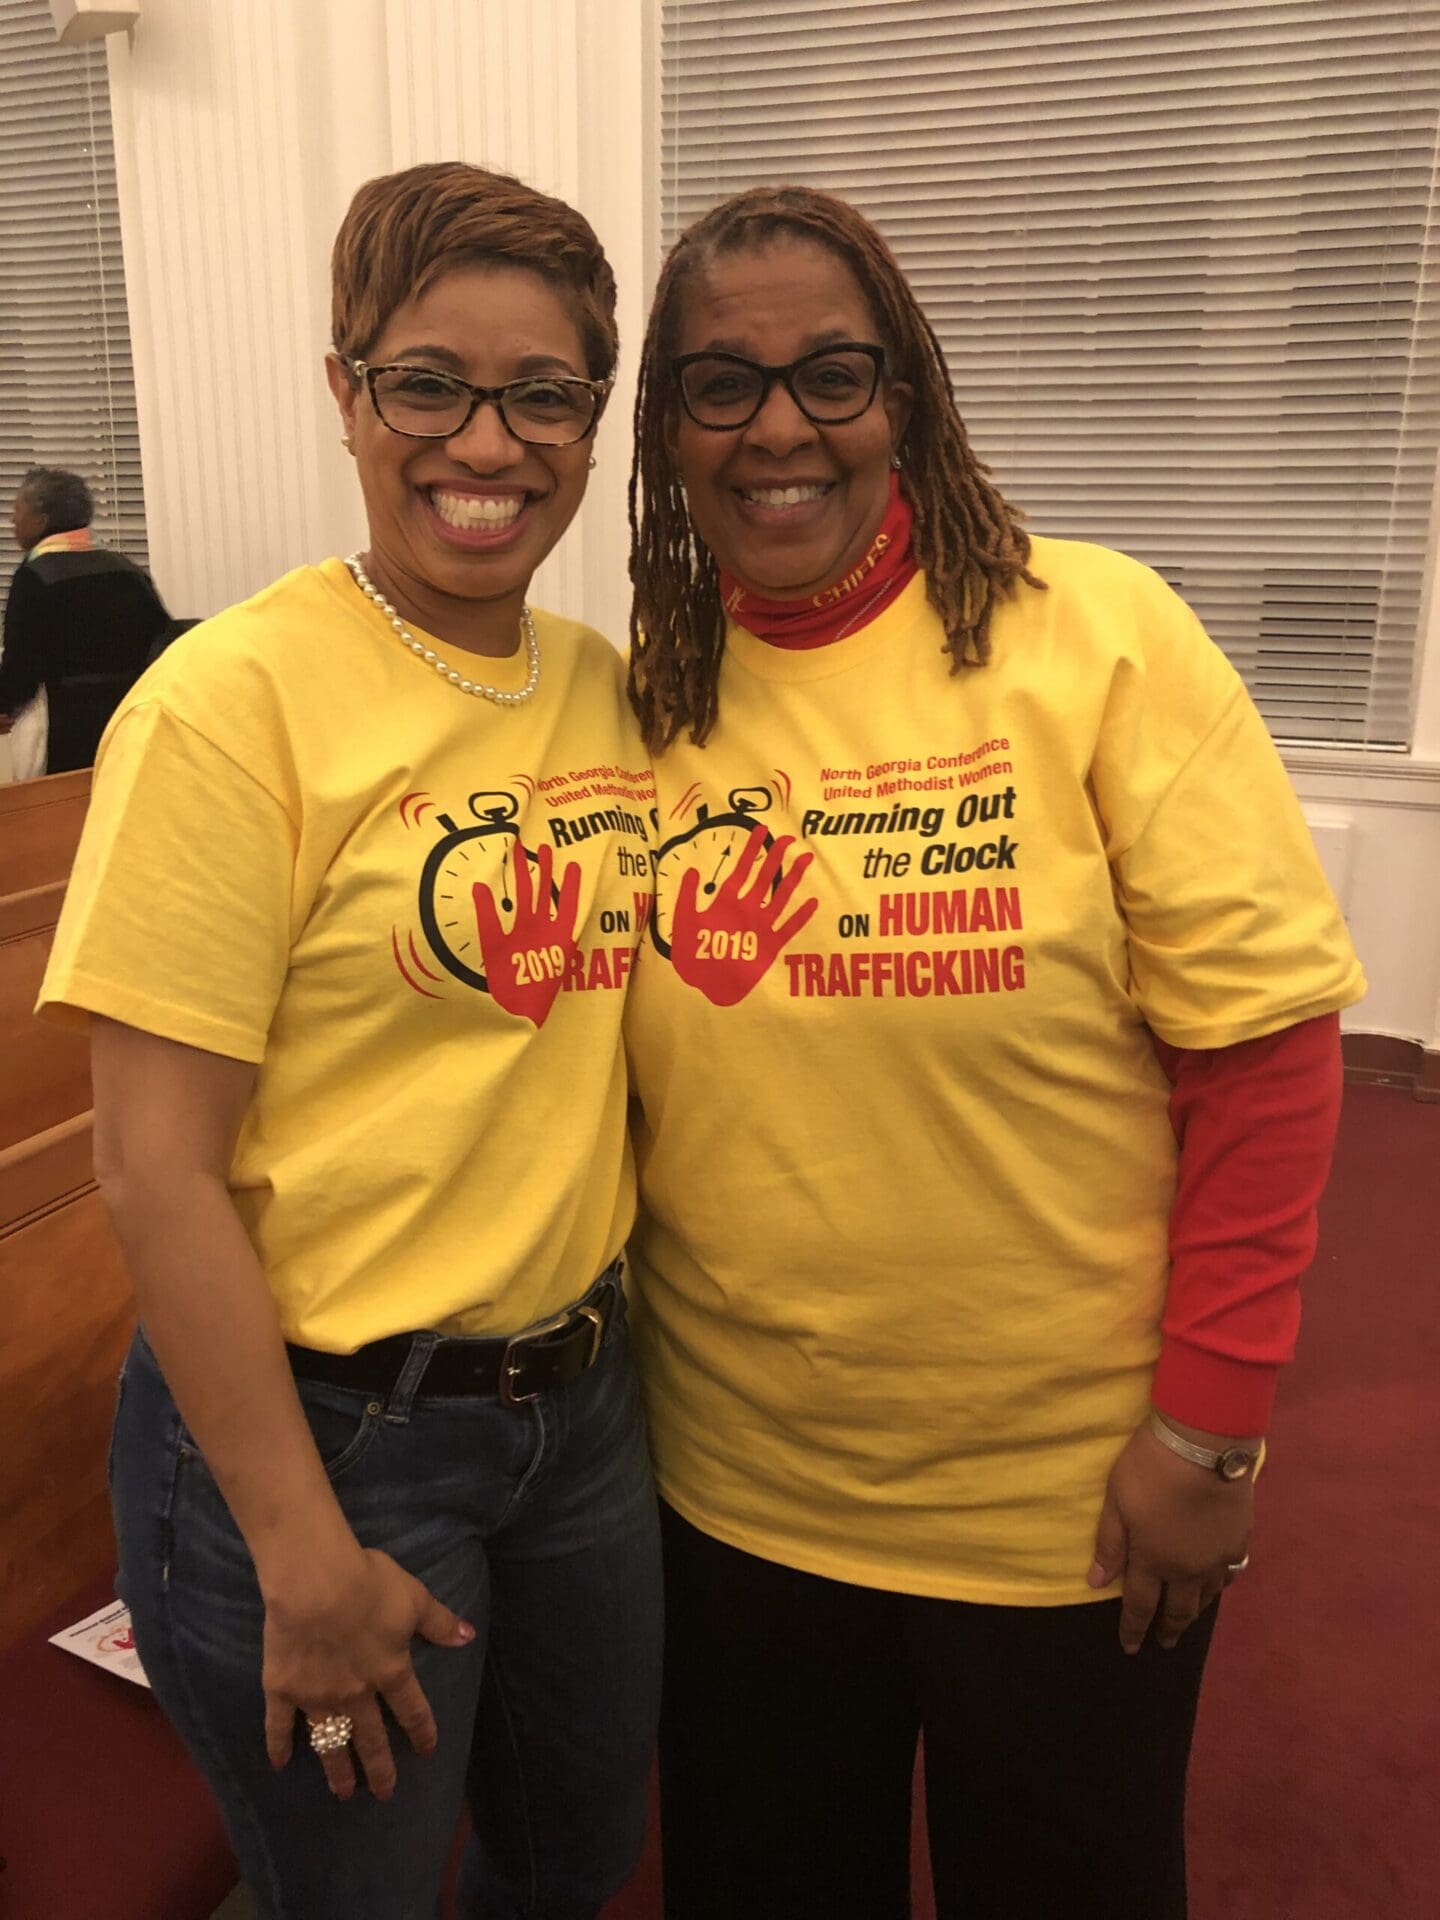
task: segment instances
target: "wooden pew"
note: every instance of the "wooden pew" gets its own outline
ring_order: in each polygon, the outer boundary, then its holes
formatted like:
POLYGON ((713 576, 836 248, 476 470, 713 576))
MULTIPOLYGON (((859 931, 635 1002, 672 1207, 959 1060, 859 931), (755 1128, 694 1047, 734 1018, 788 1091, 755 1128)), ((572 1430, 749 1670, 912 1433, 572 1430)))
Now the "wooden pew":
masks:
POLYGON ((0 896, 21 892, 66 879, 70 871, 92 788, 89 769, 27 781, 0 784, 0 896))
POLYGON ((7 1738, 0 1745, 0 1914, 20 1919, 205 1920, 235 1884, 236 1872, 213 1801, 159 1708, 142 1690, 49 1644, 48 1635, 97 1610, 113 1597, 114 1542, 105 1480, 115 1381, 136 1320, 128 1279, 92 1175, 91 1117, 87 1112, 0 1153, 0 1698, 4 1700, 7 1738))
POLYGON ((17 1919, 206 1920, 235 1882, 235 1870, 213 1802, 160 1709, 141 1689, 48 1644, 48 1635, 110 1602, 116 1561, 105 1471, 116 1380, 136 1322, 131 1288, 94 1176, 86 1039, 35 1020, 32 1012, 90 790, 87 772, 0 788, 0 1700, 5 1701, 5 1739, 0 1741, 0 1915, 17 1919))
POLYGON ((129 1282, 92 1175, 90 1114, 86 1113, 0 1152, 0 1319, 0 1648, 20 1637, 80 1587, 113 1568, 115 1552, 104 1473, 115 1382, 136 1319, 129 1282))
POLYGON ((33 1012, 89 795, 89 772, 0 787, 0 878, 21 884, 0 894, 0 1648, 8 1644, 77 1587, 114 1563, 103 1469, 113 1383, 134 1322, 129 1285, 93 1179, 87 1038, 35 1019, 33 1012))
POLYGON ((89 1110, 91 1102, 88 1044, 84 1036, 36 1019, 32 1011, 41 983, 65 889, 63 879, 0 898, 0 1152, 89 1110))
POLYGON ((91 787, 88 771, 0 787, 0 878, 21 884, 0 895, 0 1648, 8 1644, 79 1586, 114 1564, 103 1470, 113 1383, 134 1322, 129 1285, 93 1179, 87 1038, 36 1019, 33 1013, 91 787))

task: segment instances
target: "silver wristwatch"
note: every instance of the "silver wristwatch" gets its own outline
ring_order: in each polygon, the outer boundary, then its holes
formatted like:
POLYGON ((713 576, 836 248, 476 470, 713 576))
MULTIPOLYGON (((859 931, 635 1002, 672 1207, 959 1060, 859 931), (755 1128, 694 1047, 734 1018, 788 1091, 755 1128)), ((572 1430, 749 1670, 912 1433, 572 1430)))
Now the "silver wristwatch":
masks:
POLYGON ((1201 1468, 1214 1473, 1227 1482, 1236 1482, 1253 1476, 1260 1458, 1261 1446, 1259 1442, 1239 1444, 1217 1451, 1201 1447, 1175 1432, 1159 1414, 1152 1411, 1150 1418, 1151 1430, 1164 1445, 1180 1457, 1201 1468))

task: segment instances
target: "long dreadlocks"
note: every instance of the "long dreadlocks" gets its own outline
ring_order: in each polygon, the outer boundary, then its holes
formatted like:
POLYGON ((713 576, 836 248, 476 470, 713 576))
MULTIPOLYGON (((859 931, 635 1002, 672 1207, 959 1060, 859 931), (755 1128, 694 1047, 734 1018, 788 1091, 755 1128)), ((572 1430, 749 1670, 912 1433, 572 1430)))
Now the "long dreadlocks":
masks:
POLYGON ((725 624, 714 557, 694 533, 667 434, 678 401, 670 369, 685 286, 720 255, 786 238, 809 240, 837 254, 852 270, 875 311, 890 376, 908 382, 915 393, 900 481, 914 513, 913 550, 946 633, 953 671, 988 660, 991 613, 1019 580, 1043 586, 1028 570, 1030 541, 972 449, 955 404, 944 351, 888 245, 867 219, 847 203, 825 192, 801 187, 757 187, 725 200, 689 227, 672 248, 662 270, 643 347, 635 412, 636 449, 628 491, 632 539, 631 697, 652 752, 668 746, 685 728, 701 744, 715 724, 725 624))

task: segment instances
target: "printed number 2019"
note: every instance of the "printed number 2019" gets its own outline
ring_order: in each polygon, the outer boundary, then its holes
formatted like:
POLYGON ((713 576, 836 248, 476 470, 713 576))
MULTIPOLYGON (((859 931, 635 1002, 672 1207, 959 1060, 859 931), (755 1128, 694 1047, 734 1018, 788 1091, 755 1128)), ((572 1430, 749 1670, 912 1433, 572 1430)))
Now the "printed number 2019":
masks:
POLYGON ((547 947, 522 950, 514 954, 517 984, 537 984, 546 980, 560 978, 564 971, 566 957, 564 948, 558 944, 547 947))
POLYGON ((697 929, 697 958, 718 960, 731 959, 752 961, 758 958, 758 933, 753 929, 730 931, 723 928, 703 928, 697 929))

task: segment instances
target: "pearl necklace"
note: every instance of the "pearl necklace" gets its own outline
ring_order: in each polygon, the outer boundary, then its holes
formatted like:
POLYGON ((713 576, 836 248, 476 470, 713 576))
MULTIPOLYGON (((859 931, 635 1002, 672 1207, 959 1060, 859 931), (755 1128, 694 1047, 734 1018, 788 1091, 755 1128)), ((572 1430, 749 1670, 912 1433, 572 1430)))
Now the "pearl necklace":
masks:
POLYGON ((515 690, 504 690, 467 679, 414 636, 395 608, 370 581, 361 564, 359 553, 347 557, 345 564, 360 591, 383 613, 402 642, 443 678, 463 693, 480 697, 501 705, 519 705, 529 700, 536 691, 540 670, 540 647, 529 604, 522 604, 521 625, 527 656, 527 678, 523 687, 515 690))

